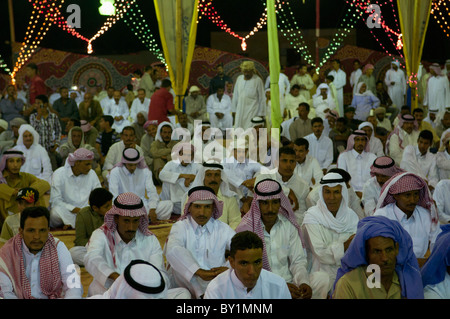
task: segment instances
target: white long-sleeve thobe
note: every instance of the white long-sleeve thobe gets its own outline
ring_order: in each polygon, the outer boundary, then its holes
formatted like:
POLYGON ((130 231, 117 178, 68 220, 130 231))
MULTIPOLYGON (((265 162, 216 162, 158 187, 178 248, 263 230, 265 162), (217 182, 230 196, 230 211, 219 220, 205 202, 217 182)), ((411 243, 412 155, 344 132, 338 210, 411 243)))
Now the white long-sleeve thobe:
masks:
POLYGON ((142 101, 138 98, 135 98, 133 101, 129 111, 129 117, 130 117, 132 121, 130 122, 135 122, 137 118, 137 114, 140 112, 145 112, 147 115, 149 111, 150 100, 151 101, 149 98, 144 98, 144 101, 142 101))
POLYGON ((233 157, 228 157, 222 164, 223 166, 229 182, 232 186, 241 191, 243 196, 252 196, 251 191, 246 187, 241 184, 246 180, 251 179, 259 175, 263 166, 260 163, 249 160, 247 160, 244 162, 239 162, 233 157))
POLYGON ((385 82, 387 89, 388 94, 392 101, 395 106, 399 109, 405 104, 405 96, 407 87, 406 83, 405 74, 402 70, 398 69, 396 71, 393 69, 389 69, 385 75, 385 82), (392 81, 395 84, 391 84, 392 81))
POLYGON ((244 75, 239 75, 236 81, 233 93, 232 106, 232 112, 236 113, 235 117, 234 128, 240 128, 245 129, 253 127, 252 119, 257 116, 266 117, 266 100, 263 82, 259 76, 255 75, 249 80, 245 80, 244 75))
POLYGON ((423 156, 420 152, 417 145, 408 145, 404 150, 400 167, 405 170, 412 173, 418 175, 427 181, 429 186, 435 188, 439 180, 437 167, 436 162, 436 155, 432 153, 428 152, 423 156))
POLYGON ((427 90, 424 98, 423 105, 427 106, 428 108, 433 110, 437 109, 441 112, 445 110, 450 104, 450 91, 449 80, 447 76, 431 76, 428 80, 427 86, 427 90))
POLYGON ((438 170, 439 180, 446 179, 450 179, 450 155, 445 149, 444 151, 436 153, 436 162, 438 170))
POLYGON ((323 134, 321 135, 319 139, 312 133, 305 137, 309 143, 309 155, 317 159, 322 170, 323 169, 327 169, 331 164, 333 160, 333 143, 331 139, 323 134))
POLYGON ((377 203, 381 193, 381 187, 377 181, 376 177, 375 176, 367 180, 363 188, 363 194, 361 200, 362 203, 364 207, 364 212, 365 216, 372 216, 375 211, 377 203))
POLYGON ((61 167, 56 170, 53 175, 51 185, 50 199, 51 209, 51 224, 56 227, 62 224, 71 226, 75 229, 76 214, 70 212, 75 208, 81 208, 89 206, 89 198, 90 194, 93 189, 102 187, 97 174, 91 169, 87 175, 82 174, 75 176, 70 165, 67 164, 63 167, 61 167))
POLYGON ((154 185, 151 171, 147 168, 136 168, 132 175, 125 166, 120 167, 116 167, 111 170, 109 177, 109 191, 113 194, 114 198, 123 193, 131 192, 140 197, 143 202, 147 212, 151 209, 156 209, 156 214, 160 220, 169 219, 172 212, 173 206, 172 202, 167 200, 161 201, 155 185, 154 185))
POLYGON ((447 180, 442 180, 437 184, 435 189, 433 193, 433 198, 436 203, 437 208, 439 216, 439 219, 442 224, 449 224, 450 222, 450 180, 446 179, 447 180))
POLYGON ((49 156, 47 152, 44 147, 38 144, 34 144, 28 149, 23 145, 16 145, 13 149, 24 152, 25 162, 21 167, 20 171, 23 172, 29 173, 33 175, 50 183, 52 176, 53 172, 49 156))
POLYGON ((111 114, 110 114, 114 119, 114 123, 111 127, 117 131, 117 132, 121 133, 124 127, 131 125, 130 121, 128 119, 130 115, 130 112, 127 103, 123 100, 119 100, 119 104, 114 101, 111 105, 110 103, 111 109, 111 114), (114 118, 119 116, 121 116, 124 118, 120 120, 117 120, 114 118))
POLYGON ((170 265, 174 279, 177 284, 190 290, 197 298, 204 294, 208 282, 195 275, 195 272, 200 269, 210 270, 211 268, 228 266, 228 262, 225 258, 225 251, 230 249, 231 238, 235 235, 235 231, 226 224, 218 220, 212 218, 203 226, 198 225, 190 216, 173 224, 164 250, 168 264, 170 265))
POLYGON ((337 161, 337 167, 346 171, 350 174, 351 178, 350 183, 356 192, 362 192, 364 184, 367 180, 371 178, 370 172, 370 168, 377 156, 373 153, 364 151, 360 154, 353 149, 351 151, 347 151, 340 154, 337 161))
POLYGON ((413 242, 413 249, 417 258, 423 258, 429 248, 432 249, 437 235, 441 232, 440 228, 436 227, 434 231, 431 230, 431 214, 424 208, 417 205, 411 217, 407 218, 406 214, 397 207, 396 203, 391 203, 382 208, 377 209, 374 214, 376 216, 384 216, 392 220, 398 221, 411 237, 413 242))
POLYGON ((400 166, 402 160, 404 148, 409 145, 417 145, 418 137, 420 132, 414 129, 411 134, 405 133, 407 132, 400 128, 400 135, 402 140, 402 144, 400 147, 400 140, 399 135, 395 134, 392 135, 389 140, 388 155, 395 160, 396 165, 400 166))
POLYGON ((334 70, 330 71, 328 75, 330 75, 334 77, 333 83, 336 89, 338 104, 337 106, 339 110, 339 114, 342 116, 344 113, 344 96, 343 89, 346 84, 346 79, 347 77, 345 72, 341 69, 337 70, 339 71, 334 70))
POLYGON ((220 101, 218 98, 216 93, 209 96, 206 102, 206 108, 209 115, 209 119, 212 127, 217 128, 224 130, 228 128, 232 128, 233 124, 233 119, 231 113, 232 102, 230 97, 224 94, 220 101), (223 113, 223 118, 221 119, 218 118, 215 113, 223 113))
POLYGON ((263 268, 255 286, 249 291, 242 283, 235 274, 234 270, 231 269, 224 272, 211 281, 206 290, 204 297, 204 299, 237 299, 241 300, 254 299, 292 299, 292 298, 286 283, 283 278, 275 274, 264 269, 263 268))
POLYGON ((323 172, 318 161, 313 157, 308 154, 305 159, 305 160, 302 164, 297 163, 294 173, 298 174, 301 178, 307 182, 311 187, 316 184, 318 184, 320 180, 323 176, 323 172), (314 179, 314 183, 313 184, 312 179, 314 179))

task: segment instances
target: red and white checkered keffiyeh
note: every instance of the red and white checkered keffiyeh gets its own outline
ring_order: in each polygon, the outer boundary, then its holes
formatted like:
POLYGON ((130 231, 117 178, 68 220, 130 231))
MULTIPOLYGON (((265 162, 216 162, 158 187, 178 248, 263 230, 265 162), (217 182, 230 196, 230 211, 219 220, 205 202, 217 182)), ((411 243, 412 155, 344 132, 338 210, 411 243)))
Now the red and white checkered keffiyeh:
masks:
POLYGON ((250 209, 243 217, 240 223, 236 229, 236 232, 249 231, 256 233, 263 241, 263 268, 270 271, 270 265, 268 259, 264 237, 264 231, 259 204, 260 200, 280 199, 281 205, 279 213, 289 220, 294 225, 298 231, 303 247, 305 247, 301 229, 297 222, 289 200, 283 192, 281 186, 276 180, 266 179, 259 182, 255 187, 255 192, 250 209))
POLYGON ((347 146, 346 151, 350 151, 353 149, 354 145, 354 140, 357 136, 361 136, 365 138, 366 140, 366 144, 364 150, 366 152, 370 152, 370 145, 369 141, 370 137, 368 137, 364 130, 355 130, 349 137, 347 141, 347 146))
POLYGON ((392 158, 388 156, 382 156, 377 158, 376 158, 371 167, 370 168, 370 174, 373 178, 376 174, 378 174, 391 177, 396 174, 399 173, 404 172, 406 171, 402 169, 397 166, 392 158))
MULTIPOLYGON (((26 275, 22 247, 23 240, 21 235, 17 234, 4 245, 0 251, 0 271, 7 275, 12 282, 15 295, 20 299, 35 299, 31 294, 31 288, 29 280, 26 275)), ((43 248, 39 263, 41 292, 50 299, 62 298, 63 294, 63 284, 59 266, 59 262, 57 249, 58 241, 49 233, 48 238, 43 248)), ((0 288, 0 297, 4 296, 0 288)))
POLYGON ((408 172, 402 172, 394 175, 383 185, 376 209, 382 208, 391 203, 395 203, 396 201, 393 195, 420 189, 419 197, 419 201, 417 204, 430 212, 433 227, 438 227, 438 215, 436 207, 427 184, 422 178, 415 174, 408 172))
POLYGON ((389 135, 386 142, 385 149, 385 154, 389 154, 389 145, 390 139, 392 135, 398 135, 399 141, 399 145, 401 149, 404 149, 404 146, 402 144, 403 141, 401 131, 402 131, 402 127, 405 122, 410 122, 414 123, 414 130, 418 130, 419 128, 417 121, 416 121, 414 116, 409 114, 404 114, 406 115, 399 115, 399 120, 398 124, 389 135))
POLYGON ((71 166, 75 166, 74 165, 76 161, 93 160, 94 158, 94 154, 92 151, 88 150, 85 148, 79 148, 74 152, 69 154, 67 159, 67 163, 71 166))
POLYGON ((212 218, 216 219, 216 220, 220 218, 223 212, 223 205, 224 205, 223 201, 219 201, 217 197, 212 189, 208 190, 208 187, 202 186, 197 187, 193 188, 189 191, 190 194, 188 198, 187 202, 184 207, 184 211, 182 215, 178 220, 183 220, 190 216, 189 208, 191 204, 197 201, 212 200, 214 204, 214 209, 212 214, 212 218))
POLYGON ((117 225, 114 219, 115 215, 130 217, 141 217, 138 229, 146 236, 150 236, 154 234, 148 230, 149 223, 148 216, 144 205, 140 197, 133 193, 129 192, 118 195, 114 201, 111 209, 104 215, 104 224, 100 228, 104 233, 106 235, 113 259, 114 264, 115 266, 115 245, 114 234, 117 229, 117 225))

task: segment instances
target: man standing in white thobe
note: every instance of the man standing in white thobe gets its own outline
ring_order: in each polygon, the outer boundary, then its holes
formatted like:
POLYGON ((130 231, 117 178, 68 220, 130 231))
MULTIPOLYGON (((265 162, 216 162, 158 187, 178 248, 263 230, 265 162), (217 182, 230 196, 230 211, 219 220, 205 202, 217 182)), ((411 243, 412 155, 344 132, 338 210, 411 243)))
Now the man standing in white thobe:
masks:
POLYGON ((422 104, 430 109, 437 109, 441 112, 445 111, 446 107, 450 107, 450 87, 448 77, 442 74, 442 71, 439 65, 435 63, 429 67, 431 76, 428 80, 427 84, 427 88, 424 100, 422 104))
POLYGON ((169 200, 161 201, 153 181, 152 174, 145 163, 144 156, 140 154, 135 148, 126 148, 123 152, 122 160, 110 171, 109 178, 109 190, 115 198, 120 194, 130 192, 139 196, 143 202, 146 210, 152 221, 170 219, 173 209, 173 203, 169 200))
POLYGON ((256 73, 256 69, 253 61, 244 61, 241 65, 241 70, 243 74, 238 76, 234 87, 232 103, 232 112, 235 113, 234 122, 234 128, 241 128, 245 130, 253 126, 251 122, 252 118, 257 116, 264 117, 266 116, 266 100, 263 81, 256 73))
POLYGON ((223 202, 219 201, 212 189, 204 186, 199 186, 191 189, 188 194, 188 200, 184 208, 184 214, 172 227, 165 246, 164 251, 166 258, 176 284, 189 290, 194 297, 201 298, 204 294, 207 286, 212 279, 229 268, 229 264, 226 259, 226 251, 230 251, 230 241, 236 232, 226 224, 219 220, 223 207, 223 202))
POLYGON ((387 87, 388 94, 396 108, 398 109, 402 107, 405 103, 405 96, 407 87, 405 75, 404 71, 400 69, 400 63, 397 61, 393 61, 391 64, 391 68, 386 72, 384 81, 387 87))
POLYGON ((339 114, 342 116, 344 113, 344 94, 343 89, 346 84, 346 80, 347 76, 345 72, 341 69, 341 63, 339 59, 336 59, 332 61, 332 70, 327 74, 334 77, 333 83, 336 89, 337 95, 339 114))
POLYGON ((92 162, 94 158, 94 153, 84 148, 79 148, 74 153, 70 153, 67 159, 65 166, 58 168, 54 173, 52 179, 50 197, 51 210, 50 223, 50 227, 58 227, 63 226, 65 229, 70 227, 75 228, 76 214, 84 207, 89 206, 89 197, 92 190, 101 186, 98 176, 92 169, 92 162))
POLYGON ((106 96, 99 101, 104 115, 112 115, 111 106, 114 102, 114 94, 115 90, 114 87, 109 87, 106 92, 107 94, 107 96, 106 96))
POLYGON ((355 59, 353 63, 353 70, 350 76, 350 84, 353 90, 353 94, 355 94, 357 85, 362 74, 361 65, 359 60, 355 59))

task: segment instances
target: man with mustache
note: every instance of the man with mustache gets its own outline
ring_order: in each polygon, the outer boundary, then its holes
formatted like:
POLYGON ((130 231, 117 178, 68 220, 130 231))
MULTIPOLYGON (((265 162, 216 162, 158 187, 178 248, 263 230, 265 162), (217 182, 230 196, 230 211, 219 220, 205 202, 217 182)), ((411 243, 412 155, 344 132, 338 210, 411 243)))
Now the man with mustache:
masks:
POLYGON ((188 201, 184 207, 184 211, 182 217, 172 226, 164 251, 175 281, 179 286, 187 288, 196 298, 200 298, 204 293, 209 282, 219 274, 228 269, 229 265, 226 259, 226 252, 229 251, 231 239, 234 236, 235 232, 231 227, 219 220, 222 213, 223 206, 223 202, 219 201, 211 188, 204 186, 190 188, 188 201))
POLYGON ((310 299, 313 295, 316 298, 327 293, 328 289, 328 278, 324 276, 310 275, 307 270, 307 257, 300 227, 287 197, 283 192, 282 186, 277 181, 270 179, 264 179, 256 184, 255 189, 255 194, 249 211, 243 218, 240 224, 236 229, 237 232, 248 230, 257 234, 264 241, 263 254, 263 268, 281 276, 286 280, 289 290, 293 299, 310 299))
MULTIPOLYGON (((132 260, 140 259, 150 263, 156 266, 163 276, 165 282, 169 283, 169 278, 164 266, 164 260, 161 246, 156 236, 148 230, 148 216, 143 202, 140 197, 132 193, 123 193, 116 197, 111 208, 104 216, 104 224, 93 232, 87 246, 87 253, 84 259, 84 263, 87 271, 94 277, 89 287, 88 296, 103 294, 125 270, 125 269, 132 260)), ((184 289, 178 288, 168 290, 169 299, 176 298, 190 298, 190 294, 184 289)))
POLYGON ((364 212, 365 216, 369 216, 373 215, 381 193, 381 189, 386 181, 387 181, 394 175, 400 172, 404 172, 404 170, 400 168, 396 165, 394 160, 388 156, 382 156, 377 158, 376 158, 370 168, 370 173, 371 177, 364 185, 363 190, 363 194, 361 200, 362 204, 364 208, 364 212))
POLYGON ((64 243, 53 237, 49 232, 50 212, 44 207, 28 207, 21 213, 19 233, 10 239, 0 250, 0 297, 7 299, 54 299, 58 298, 73 299, 81 299, 83 292, 79 275, 72 266, 73 262, 70 254, 64 243))
POLYGON ((420 176, 407 172, 395 174, 383 186, 381 190, 381 194, 375 211, 374 216, 384 216, 392 220, 397 220, 412 238, 414 252, 419 261, 419 265, 422 265, 425 260, 423 258, 429 249, 432 250, 436 237, 441 231, 439 223, 437 210, 426 182, 420 176))
POLYGON ((352 243, 341 260, 341 266, 338 270, 334 286, 333 299, 423 299, 424 296, 419 266, 413 252, 411 238, 399 223, 382 216, 372 216, 362 219, 358 224, 358 228, 352 243), (380 274, 379 283, 371 281, 372 271, 367 266, 379 267, 380 274))

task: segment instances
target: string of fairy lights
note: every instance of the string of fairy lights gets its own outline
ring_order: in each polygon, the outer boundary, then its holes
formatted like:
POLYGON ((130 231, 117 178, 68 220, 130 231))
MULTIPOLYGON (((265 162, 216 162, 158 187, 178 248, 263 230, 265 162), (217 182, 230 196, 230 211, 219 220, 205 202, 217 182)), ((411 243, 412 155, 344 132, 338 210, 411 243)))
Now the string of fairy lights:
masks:
POLYGON ((450 11, 447 5, 447 1, 440 0, 438 1, 434 1, 432 5, 431 12, 431 13, 433 17, 441 28, 446 36, 450 38, 450 26, 447 22, 446 20, 450 15, 450 11), (441 10, 441 6, 442 4, 443 8, 441 10))
MULTIPOLYGON (((65 0, 29 0, 33 7, 24 39, 12 71, 8 67, 0 55, 0 68, 10 74, 13 81, 16 74, 31 57, 51 26, 54 25, 73 36, 87 43, 87 50, 89 54, 93 53, 92 43, 107 31, 122 18, 130 29, 140 40, 161 62, 165 63, 164 55, 153 35, 143 14, 135 0, 115 0, 115 6, 116 10, 114 15, 109 17, 95 35, 90 38, 85 37, 68 24, 60 10, 65 0)), ((396 50, 397 54, 403 58, 402 51, 402 37, 393 0, 378 1, 360 0, 346 0, 348 8, 330 43, 317 66, 306 42, 305 37, 298 23, 298 19, 288 1, 282 0, 276 0, 275 6, 278 19, 278 28, 289 43, 301 56, 304 61, 313 66, 318 70, 333 56, 342 45, 345 39, 356 24, 358 18, 367 19, 369 11, 365 11, 370 4, 375 4, 382 8, 381 12, 392 11, 396 27, 392 28, 386 24, 381 13, 377 21, 396 50)), ((267 14, 266 5, 264 0, 264 11, 253 29, 244 36, 239 35, 228 26, 218 13, 213 4, 213 0, 199 0, 197 9, 199 12, 197 24, 203 18, 207 19, 223 31, 240 40, 242 50, 247 51, 247 40, 254 35, 267 24, 267 14)), ((450 28, 445 18, 449 16, 449 9, 445 0, 435 0, 431 12, 435 19, 448 37, 450 36, 450 28)), ((373 29, 368 29, 386 53, 393 58, 393 54, 385 46, 375 34, 373 29)))
POLYGON ((166 64, 164 56, 156 41, 151 32, 148 24, 137 3, 136 3, 133 8, 127 11, 124 21, 135 35, 136 35, 147 48, 151 52, 163 63, 166 64))

